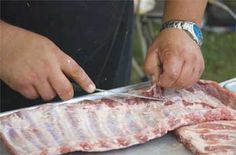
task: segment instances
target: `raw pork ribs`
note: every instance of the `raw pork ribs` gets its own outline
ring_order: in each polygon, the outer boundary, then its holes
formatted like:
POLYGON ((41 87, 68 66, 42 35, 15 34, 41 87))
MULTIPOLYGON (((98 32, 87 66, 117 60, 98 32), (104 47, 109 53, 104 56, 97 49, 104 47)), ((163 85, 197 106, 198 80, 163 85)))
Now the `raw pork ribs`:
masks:
MULTIPOLYGON (((208 155, 212 154, 216 155, 236 155, 236 121, 232 120, 227 120, 229 121, 214 121, 201 123, 196 125, 192 125, 184 127, 181 127, 175 131, 176 134, 179 141, 183 143, 185 147, 189 149, 196 154, 201 154, 208 155)), ((232 108, 232 109, 236 109, 236 102, 235 95, 231 93, 225 91, 225 90, 214 83, 210 82, 215 87, 205 87, 205 90, 208 90, 209 94, 216 97, 216 95, 218 99, 222 101, 222 103, 232 108)))
POLYGON ((195 125, 188 126, 177 129, 176 132, 178 139, 189 149, 196 154, 204 154, 204 155, 208 154, 217 155, 215 154, 222 155, 235 155, 236 153, 236 121, 225 121, 221 120, 223 121, 216 121, 206 122, 195 125))
POLYGON ((141 91, 139 90, 136 92, 162 99, 162 101, 158 101, 146 100, 138 98, 105 98, 98 100, 87 100, 77 103, 59 104, 61 105, 51 104, 45 104, 33 109, 26 109, 4 116, 0 117, 0 132, 1 138, 6 145, 13 154, 22 155, 37 155, 35 154, 48 155, 61 154, 74 151, 105 151, 115 149, 125 148, 137 144, 143 143, 155 138, 165 135, 168 132, 185 125, 190 125, 208 121, 221 120, 236 120, 236 110, 226 106, 235 107, 235 96, 229 92, 221 88, 215 82, 200 81, 191 88, 179 90, 165 89, 155 86, 141 91))

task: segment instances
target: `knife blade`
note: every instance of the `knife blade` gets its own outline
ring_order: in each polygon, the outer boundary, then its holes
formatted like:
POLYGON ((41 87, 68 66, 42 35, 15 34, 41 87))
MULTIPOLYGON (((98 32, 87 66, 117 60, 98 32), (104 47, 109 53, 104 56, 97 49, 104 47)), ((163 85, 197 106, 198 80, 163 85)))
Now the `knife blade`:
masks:
POLYGON ((111 93, 116 95, 125 96, 134 97, 146 99, 151 100, 159 101, 163 101, 166 99, 162 98, 157 98, 144 96, 135 94, 128 93, 116 92, 115 92, 111 90, 107 90, 98 88, 94 89, 99 92, 106 92, 111 93))

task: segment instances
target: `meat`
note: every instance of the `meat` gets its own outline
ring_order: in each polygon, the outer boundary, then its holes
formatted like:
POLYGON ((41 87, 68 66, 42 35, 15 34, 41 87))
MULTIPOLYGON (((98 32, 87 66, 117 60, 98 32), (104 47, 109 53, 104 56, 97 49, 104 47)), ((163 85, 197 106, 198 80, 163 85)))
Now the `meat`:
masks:
POLYGON ((45 104, 33 109, 29 109, 23 110, 4 116, 0 118, 0 132, 1 138, 13 154, 21 155, 48 154, 60 154, 75 151, 103 151, 124 148, 137 144, 143 143, 147 141, 164 135, 168 132, 185 125, 195 124, 207 121, 220 120, 236 120, 236 110, 225 106, 224 103, 228 105, 234 105, 236 100, 234 95, 222 89, 214 88, 218 86, 211 82, 199 82, 190 89, 176 90, 168 89, 164 89, 154 86, 147 90, 137 91, 139 93, 163 99, 163 101, 154 101, 135 98, 111 98, 113 99, 105 98, 96 101, 88 100, 77 103, 71 103, 58 105, 52 104, 45 104), (228 97, 221 97, 222 95, 228 97))
MULTIPOLYGON (((224 154, 231 155, 235 155, 236 153, 236 121, 230 120, 226 121, 215 121, 200 123, 200 124, 181 127, 175 131, 176 134, 179 141, 183 143, 185 146, 187 148, 196 154, 204 154, 204 155, 208 154, 212 154, 217 155, 215 154, 224 155, 224 154)), ((227 106, 233 108, 231 109, 236 109, 236 103, 235 96, 231 93, 225 90, 219 86, 215 83, 209 82, 204 82, 198 84, 205 86, 203 90, 212 96, 213 96, 220 100, 227 106)))
POLYGON ((233 121, 216 121, 200 123, 200 124, 183 127, 179 128, 181 129, 176 130, 176 136, 177 134, 179 140, 189 149, 196 154, 201 154, 208 155, 212 154, 217 155, 235 155, 236 153, 236 121, 231 120, 233 121))
POLYGON ((206 92, 213 97, 217 98, 219 100, 224 104, 229 107, 234 108, 232 109, 236 109, 236 95, 233 93, 225 89, 224 89, 219 85, 215 82, 209 81, 199 81, 199 85, 203 90, 204 91, 206 92))

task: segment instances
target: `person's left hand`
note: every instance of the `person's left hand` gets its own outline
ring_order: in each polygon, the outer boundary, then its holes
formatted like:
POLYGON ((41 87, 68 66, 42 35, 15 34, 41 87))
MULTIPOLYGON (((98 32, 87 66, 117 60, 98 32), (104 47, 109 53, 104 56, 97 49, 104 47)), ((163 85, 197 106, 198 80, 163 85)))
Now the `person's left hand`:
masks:
POLYGON ((162 30, 159 35, 150 47, 147 54, 145 62, 144 67, 145 72, 152 77, 153 82, 162 87, 180 88, 186 88, 191 87, 194 83, 198 81, 204 69, 204 60, 200 49, 196 42, 183 30, 171 28, 162 30))

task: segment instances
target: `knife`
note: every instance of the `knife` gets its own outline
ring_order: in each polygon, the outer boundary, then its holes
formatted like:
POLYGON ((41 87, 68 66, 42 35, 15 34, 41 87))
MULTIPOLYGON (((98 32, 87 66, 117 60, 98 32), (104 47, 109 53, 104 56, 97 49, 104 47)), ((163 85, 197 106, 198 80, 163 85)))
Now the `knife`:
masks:
MULTIPOLYGON (((167 99, 163 98, 157 98, 144 96, 135 94, 127 93, 115 92, 111 90, 108 90, 96 88, 95 90, 98 92, 106 92, 122 96, 126 96, 133 97, 141 98, 150 100, 159 101, 164 101, 167 99)), ((82 90, 78 84, 72 82, 72 84, 74 91, 78 92, 82 92, 82 90)))
POLYGON ((115 92, 111 90, 107 90, 96 88, 95 90, 99 92, 105 92, 112 93, 116 95, 125 96, 134 97, 146 99, 151 100, 159 101, 163 101, 166 99, 162 98, 157 98, 144 96, 135 94, 127 93, 115 92))

